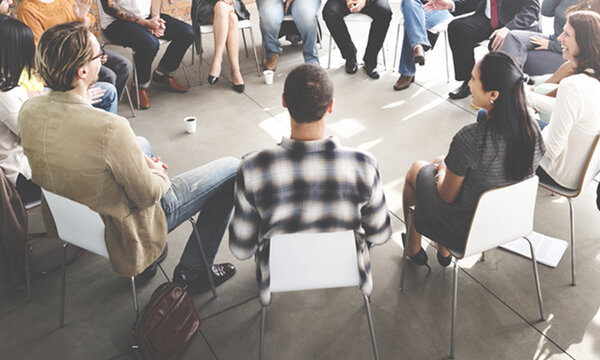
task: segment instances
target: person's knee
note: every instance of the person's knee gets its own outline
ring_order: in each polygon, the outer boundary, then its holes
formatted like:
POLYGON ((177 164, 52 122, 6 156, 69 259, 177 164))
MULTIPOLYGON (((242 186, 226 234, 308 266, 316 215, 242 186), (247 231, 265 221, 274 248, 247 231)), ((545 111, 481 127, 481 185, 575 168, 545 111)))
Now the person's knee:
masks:
POLYGON ((466 27, 465 28, 465 24, 462 20, 461 22, 462 19, 458 19, 451 21, 448 25, 448 34, 449 38, 455 39, 459 39, 462 38, 462 35, 466 27))
POLYGON ((416 184, 416 179, 419 172, 424 166, 428 164, 428 162, 421 160, 420 160, 413 162, 413 163, 410 168, 406 175, 406 179, 405 180, 407 184, 414 188, 416 184))
POLYGON ((259 13, 259 17, 260 25, 261 29, 278 32, 280 27, 283 16, 283 7, 280 5, 271 1, 262 1, 258 7, 259 13))
POLYGON ((384 22, 390 23, 392 16, 392 11, 387 2, 383 3, 376 3, 370 4, 373 8, 369 13, 369 15, 375 20, 373 21, 384 22))
POLYGON ((103 68, 100 74, 99 79, 101 81, 106 82, 112 84, 116 84, 117 76, 117 74, 111 69, 107 67, 103 66, 103 68))
POLYGON ((227 17, 229 13, 231 10, 231 6, 222 1, 217 1, 217 2, 214 6, 214 17, 217 18, 222 18, 227 17))
POLYGON ((186 43, 190 44, 195 40, 196 36, 196 34, 192 26, 189 25, 184 23, 181 30, 180 39, 185 41, 186 43))
POLYGON ((228 21, 230 29, 231 28, 237 28, 238 24, 238 19, 237 15, 233 9, 232 7, 232 11, 229 12, 229 17, 228 21))
POLYGON ((343 17, 339 9, 339 4, 336 3, 337 0, 329 0, 325 5, 322 12, 323 19, 327 22, 338 19, 343 17))
POLYGON ((152 37, 148 37, 140 39, 136 41, 138 44, 135 49, 136 55, 147 57, 154 58, 158 52, 160 45, 158 39, 153 36, 152 37))

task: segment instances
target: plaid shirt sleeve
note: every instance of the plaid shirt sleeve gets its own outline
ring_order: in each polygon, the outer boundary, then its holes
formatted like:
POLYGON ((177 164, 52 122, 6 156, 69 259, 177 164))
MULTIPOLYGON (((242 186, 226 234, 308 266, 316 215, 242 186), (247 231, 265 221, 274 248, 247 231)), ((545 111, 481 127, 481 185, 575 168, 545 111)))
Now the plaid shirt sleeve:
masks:
POLYGON ((380 175, 378 167, 375 167, 375 172, 372 187, 371 195, 368 201, 361 210, 362 220, 362 226, 365 231, 366 239, 369 242, 373 244, 383 244, 392 236, 391 222, 388 211, 380 175))
POLYGON ((234 197, 234 205, 235 205, 233 218, 229 227, 229 244, 231 252, 240 260, 248 259, 254 255, 257 249, 260 219, 257 211, 252 202, 253 197, 251 192, 247 191, 243 168, 243 160, 238 167, 234 197))

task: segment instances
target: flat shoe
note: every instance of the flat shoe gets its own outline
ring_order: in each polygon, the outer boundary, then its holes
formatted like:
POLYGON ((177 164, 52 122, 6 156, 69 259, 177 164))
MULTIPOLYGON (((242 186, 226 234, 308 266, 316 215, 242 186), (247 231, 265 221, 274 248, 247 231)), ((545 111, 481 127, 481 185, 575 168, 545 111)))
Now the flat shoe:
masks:
POLYGON ((441 256, 439 252, 437 254, 437 258, 438 262, 441 266, 446 267, 450 265, 452 260, 452 254, 451 254, 446 257, 441 256))
MULTIPOLYGON (((407 257, 414 263, 419 266, 425 266, 429 267, 427 263, 428 261, 428 257, 426 253, 422 247, 421 247, 420 251, 416 254, 412 256, 411 256, 407 254, 407 257)), ((403 233, 401 234, 402 238, 403 245, 406 249, 406 235, 407 234, 403 233)))

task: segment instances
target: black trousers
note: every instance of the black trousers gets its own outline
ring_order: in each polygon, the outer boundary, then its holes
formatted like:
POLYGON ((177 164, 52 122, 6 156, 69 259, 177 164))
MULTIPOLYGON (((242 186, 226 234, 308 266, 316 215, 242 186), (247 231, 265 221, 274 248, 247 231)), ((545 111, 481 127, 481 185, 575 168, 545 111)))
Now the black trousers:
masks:
POLYGON ((490 20, 484 14, 476 13, 470 16, 453 20, 448 26, 448 34, 450 46, 452 51, 455 74, 455 79, 461 81, 469 79, 475 63, 474 54, 474 48, 482 41, 488 39, 491 34, 494 30, 490 24, 490 20))
MULTIPOLYGON (((391 9, 387 0, 372 0, 362 9, 361 13, 368 15, 373 18, 369 34, 367 46, 363 59, 366 67, 374 68, 377 64, 377 56, 383 45, 391 19, 392 13, 391 9)), ((329 30, 331 35, 338 46, 344 59, 349 60, 356 60, 356 50, 343 17, 351 13, 347 7, 345 0, 328 0, 323 9, 323 18, 329 30)))

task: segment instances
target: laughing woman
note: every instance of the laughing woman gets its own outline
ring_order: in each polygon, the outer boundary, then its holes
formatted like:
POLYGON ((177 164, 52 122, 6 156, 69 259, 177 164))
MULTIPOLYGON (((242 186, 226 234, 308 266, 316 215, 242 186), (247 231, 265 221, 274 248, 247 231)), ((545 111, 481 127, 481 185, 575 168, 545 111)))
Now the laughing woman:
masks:
POLYGON ((571 189, 578 187, 588 156, 592 150, 596 138, 600 133, 600 104, 597 97, 600 92, 600 14, 590 11, 578 11, 569 15, 562 34, 558 38, 562 46, 564 58, 575 67, 574 74, 561 80, 557 91, 556 98, 528 92, 528 103, 540 111, 552 113, 549 124, 543 128, 542 134, 547 151, 540 163, 537 173, 541 181, 571 189))
POLYGON ((544 151, 539 130, 527 112, 523 83, 526 78, 513 58, 501 52, 493 52, 488 54, 474 67, 469 85, 473 98, 473 103, 486 111, 480 111, 477 122, 461 129, 454 137, 447 155, 431 162, 419 161, 413 163, 406 176, 403 192, 403 209, 406 220, 410 207, 415 206, 414 220, 406 248, 409 258, 418 265, 426 265, 428 256, 421 247, 421 233, 437 243, 438 261, 442 266, 448 266, 452 260, 448 249, 463 251, 468 230, 479 196, 485 191, 523 180, 533 175, 544 151))

